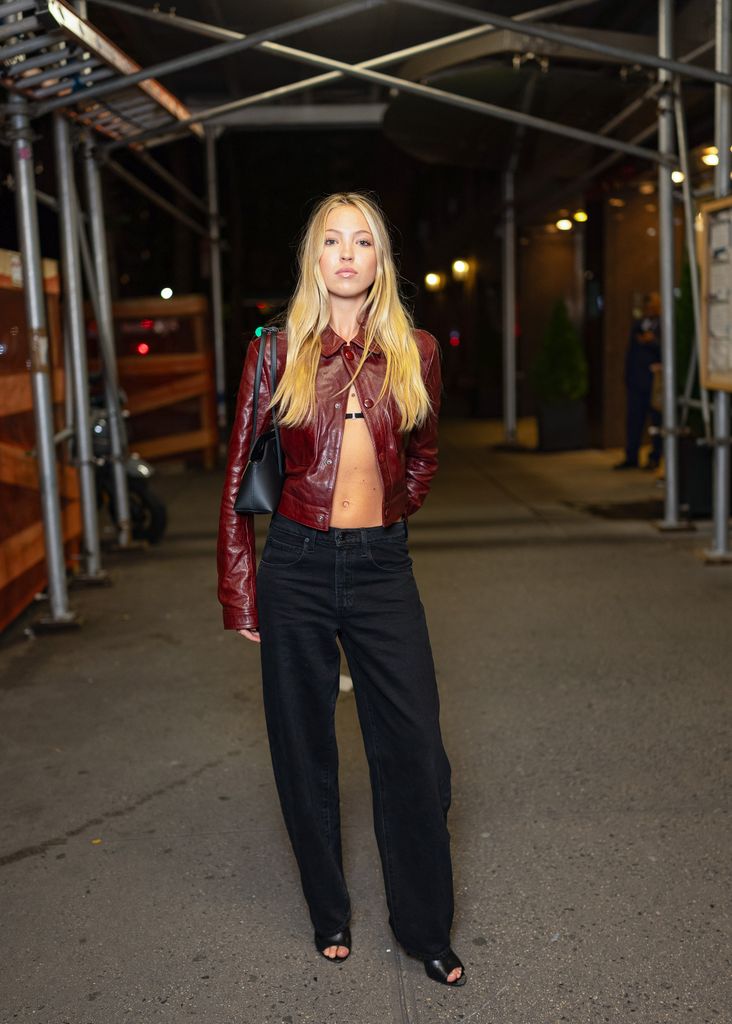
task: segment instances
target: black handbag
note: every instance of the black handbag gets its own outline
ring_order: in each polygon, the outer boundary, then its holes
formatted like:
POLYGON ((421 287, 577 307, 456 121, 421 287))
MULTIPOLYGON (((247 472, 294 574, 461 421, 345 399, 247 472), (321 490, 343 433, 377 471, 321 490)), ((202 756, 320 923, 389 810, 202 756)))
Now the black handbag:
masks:
MULTIPOLYGON (((257 438, 253 438, 247 463, 244 470, 234 505, 235 512, 241 514, 266 514, 275 512, 279 502, 284 480, 284 465, 276 416, 274 407, 272 413, 272 427, 257 438)), ((258 402, 267 335, 270 339, 270 378, 272 395, 276 387, 277 347, 277 327, 262 328, 264 336, 258 355, 254 384, 252 425, 256 430, 258 402)))

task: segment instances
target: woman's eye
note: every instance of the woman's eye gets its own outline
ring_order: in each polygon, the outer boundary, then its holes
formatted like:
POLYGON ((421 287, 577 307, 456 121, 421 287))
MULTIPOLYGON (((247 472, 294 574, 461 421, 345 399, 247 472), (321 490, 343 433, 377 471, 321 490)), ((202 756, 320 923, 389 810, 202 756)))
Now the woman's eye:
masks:
POLYGON ((326 247, 332 243, 334 244, 337 240, 333 238, 327 238, 326 237, 325 242, 326 247))
POLYGON ((365 239, 361 239, 359 243, 363 245, 366 247, 370 247, 372 244, 370 240, 365 239))

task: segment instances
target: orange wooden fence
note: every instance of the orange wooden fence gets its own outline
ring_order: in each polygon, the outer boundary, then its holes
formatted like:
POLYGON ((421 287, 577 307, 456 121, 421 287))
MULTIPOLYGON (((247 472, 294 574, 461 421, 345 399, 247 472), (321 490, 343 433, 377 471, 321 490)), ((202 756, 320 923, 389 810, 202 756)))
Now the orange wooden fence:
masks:
MULTIPOLYGON (((29 351, 20 258, 18 253, 0 250, 0 510, 0 631, 25 609, 47 582, 37 462, 31 453, 36 444, 29 362, 29 351)), ((44 260, 43 265, 47 313, 55 430, 63 429, 65 378, 59 308, 59 281, 56 261, 44 260)), ((67 459, 65 444, 56 448, 63 532, 67 565, 73 564, 80 548, 81 516, 76 471, 67 459)))

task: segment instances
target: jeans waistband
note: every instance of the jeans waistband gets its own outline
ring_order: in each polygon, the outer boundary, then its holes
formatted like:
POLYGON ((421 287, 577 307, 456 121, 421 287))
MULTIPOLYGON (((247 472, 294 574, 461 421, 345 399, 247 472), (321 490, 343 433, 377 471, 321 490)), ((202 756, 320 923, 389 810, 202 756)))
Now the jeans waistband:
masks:
POLYGON ((363 544, 381 539, 408 538, 407 520, 401 519, 387 526, 356 527, 346 528, 332 526, 327 530, 322 530, 303 524, 276 511, 270 519, 270 526, 298 536, 311 538, 311 543, 326 544, 334 546, 341 546, 363 544))

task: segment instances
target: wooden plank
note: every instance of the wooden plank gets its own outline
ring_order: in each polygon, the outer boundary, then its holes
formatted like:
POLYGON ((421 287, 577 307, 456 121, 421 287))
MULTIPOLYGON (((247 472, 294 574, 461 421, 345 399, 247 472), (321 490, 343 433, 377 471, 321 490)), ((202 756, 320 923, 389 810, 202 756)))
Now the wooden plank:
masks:
POLYGON ((117 300, 113 304, 113 314, 115 319, 138 318, 154 318, 186 317, 205 315, 208 311, 208 301, 206 296, 197 294, 175 296, 171 299, 165 300, 157 296, 117 300))
MULTIPOLYGON (((206 354, 196 353, 189 354, 124 357, 117 360, 118 371, 121 379, 139 377, 163 377, 202 372, 206 370, 208 364, 206 354)), ((89 361, 90 372, 101 372, 101 364, 99 359, 89 361)))
MULTIPOLYGON (((4 375, 0 375, 0 417, 9 416, 32 411, 33 405, 30 372, 23 372, 4 375)), ((54 369, 52 378, 53 394, 54 403, 63 401, 65 379, 63 369, 54 369)))
POLYGON ((0 482, 14 486, 21 487, 33 490, 38 490, 38 474, 36 460, 28 455, 24 447, 0 441, 0 482))
POLYGON ((200 430, 184 433, 174 434, 134 443, 136 450, 145 458, 160 458, 206 448, 216 444, 216 435, 209 430, 200 430))
POLYGON ((137 392, 128 396, 128 406, 131 414, 134 415, 171 405, 204 394, 209 394, 210 384, 208 377, 202 373, 197 375, 181 378, 156 387, 137 392))
MULTIPOLYGON (((38 491, 39 482, 36 458, 29 455, 23 446, 0 442, 0 482, 10 485, 38 491)), ((79 497, 78 475, 75 466, 56 461, 60 496, 73 500, 79 497)))
MULTIPOLYGON (((46 557, 42 522, 38 521, 0 542, 0 588, 7 586, 10 582, 35 566, 46 557)), ((79 503, 74 503, 62 510, 62 528, 64 543, 80 535, 81 529, 81 512, 79 503)))

